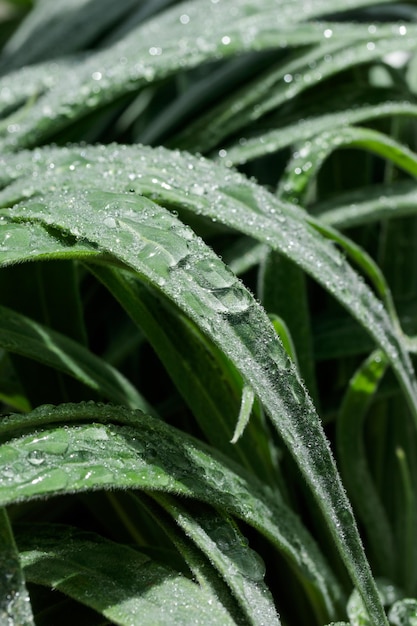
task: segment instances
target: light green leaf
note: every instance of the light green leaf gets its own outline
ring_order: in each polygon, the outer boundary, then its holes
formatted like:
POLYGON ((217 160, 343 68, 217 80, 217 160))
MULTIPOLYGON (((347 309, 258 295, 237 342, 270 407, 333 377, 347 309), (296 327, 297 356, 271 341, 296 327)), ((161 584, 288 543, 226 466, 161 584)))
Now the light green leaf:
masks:
POLYGON ((249 421, 251 414, 255 398, 255 394, 253 389, 250 386, 246 385, 243 388, 242 393, 241 404, 238 419, 234 433, 230 443, 234 444, 237 443, 249 421))
POLYGON ((32 582, 56 589, 81 603, 94 609, 119 626, 130 626, 133 622, 149 626, 164 626, 168 623, 182 624, 200 621, 221 625, 226 624, 231 626, 235 623, 215 597, 206 590, 178 573, 154 562, 148 557, 126 546, 109 541, 96 534, 61 525, 39 525, 23 532, 19 540, 21 559, 27 579, 32 582))

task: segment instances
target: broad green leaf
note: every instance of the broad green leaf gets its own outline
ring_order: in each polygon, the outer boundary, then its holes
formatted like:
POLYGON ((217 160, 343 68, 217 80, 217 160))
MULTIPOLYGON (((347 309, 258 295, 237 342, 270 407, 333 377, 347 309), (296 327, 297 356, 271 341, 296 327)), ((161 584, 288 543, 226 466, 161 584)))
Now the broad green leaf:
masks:
POLYGON ((0 466, 3 479, 0 488, 0 503, 5 504, 46 495, 107 488, 156 490, 196 498, 237 516, 263 533, 285 556, 293 565, 320 616, 333 615, 340 600, 340 591, 316 546, 296 516, 258 483, 253 476, 212 449, 156 419, 120 407, 100 406, 87 404, 40 408, 25 416, 17 415, 0 421, 1 434, 10 436, 27 426, 45 428, 28 435, 8 441, 0 447, 0 466), (126 425, 92 423, 84 426, 68 425, 77 420, 85 421, 118 422, 126 425), (53 427, 53 423, 62 421, 67 425, 62 428, 53 427))
POLYGON ((379 570, 387 576, 393 576, 395 569, 395 560, 396 548, 391 526, 372 479, 368 466, 363 438, 363 428, 365 418, 373 397, 386 370, 387 364, 385 356, 379 351, 374 351, 357 371, 351 380, 338 415, 336 425, 338 459, 341 475, 351 501, 359 518, 364 526, 368 542, 372 549, 373 559, 378 565, 379 570))
POLYGON ((148 404, 122 374, 75 341, 5 307, 0 306, 0 346, 6 350, 35 360, 72 376, 84 384, 90 387, 112 402, 123 404, 131 408, 139 408, 148 412, 152 410, 148 404))
POLYGON ((220 625, 226 624, 232 626, 234 622, 216 598, 204 589, 177 572, 159 564, 132 548, 105 539, 96 534, 61 525, 38 525, 23 532, 19 540, 21 559, 27 579, 32 582, 57 589, 81 603, 94 609, 119 626, 130 626, 133 622, 151 626, 163 626, 168 623, 181 624, 202 621, 220 625))
POLYGON ((19 556, 6 510, 0 507, 0 623, 9 626, 34 626, 33 617, 23 574, 19 561, 19 556))

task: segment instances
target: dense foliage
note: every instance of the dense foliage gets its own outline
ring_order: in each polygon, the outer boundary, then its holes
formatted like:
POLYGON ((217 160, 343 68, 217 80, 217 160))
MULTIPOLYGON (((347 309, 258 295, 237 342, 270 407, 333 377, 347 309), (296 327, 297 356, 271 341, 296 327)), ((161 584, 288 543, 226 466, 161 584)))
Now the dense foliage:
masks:
POLYGON ((0 448, 0 623, 12 626, 198 624, 412 626, 417 620, 417 384, 412 363, 417 352, 417 101, 417 4, 381 0, 167 0, 8 0, 0 5, 0 448))

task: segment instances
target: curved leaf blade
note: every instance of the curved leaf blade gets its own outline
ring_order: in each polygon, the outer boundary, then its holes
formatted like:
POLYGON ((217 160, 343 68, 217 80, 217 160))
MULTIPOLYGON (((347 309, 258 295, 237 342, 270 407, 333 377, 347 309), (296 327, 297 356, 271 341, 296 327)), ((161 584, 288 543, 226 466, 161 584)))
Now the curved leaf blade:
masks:
POLYGON ((42 525, 38 524, 34 535, 33 528, 21 534, 19 542, 22 562, 26 576, 29 581, 56 589, 98 612, 119 626, 128 626, 138 622, 150 626, 162 626, 167 623, 182 624, 202 619, 219 626, 225 624, 232 626, 234 622, 224 608, 210 592, 176 572, 154 562, 148 557, 126 546, 109 541, 94 533, 79 530, 62 525, 42 525))
POLYGON ((121 407, 101 406, 88 403, 55 407, 42 407, 25 416, 19 415, 3 420, 0 424, 3 436, 34 426, 47 428, 9 441, 0 446, 0 503, 5 504, 48 495, 106 488, 125 488, 161 491, 199 499, 240 518, 260 531, 293 563, 302 583, 313 597, 322 616, 335 614, 341 593, 326 563, 297 517, 282 503, 267 493, 254 477, 213 450, 158 420, 121 407), (80 426, 52 427, 55 422, 72 423, 76 421, 103 422, 80 426))

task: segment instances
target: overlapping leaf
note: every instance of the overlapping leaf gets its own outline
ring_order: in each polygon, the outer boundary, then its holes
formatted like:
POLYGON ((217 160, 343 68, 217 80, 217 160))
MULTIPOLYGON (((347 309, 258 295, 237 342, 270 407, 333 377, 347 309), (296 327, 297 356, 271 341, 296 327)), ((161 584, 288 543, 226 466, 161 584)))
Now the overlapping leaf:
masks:
POLYGON ((203 620, 215 624, 232 626, 235 622, 214 595, 208 590, 194 583, 183 575, 153 561, 148 557, 133 549, 107 540, 95 534, 60 525, 45 525, 37 526, 35 536, 32 529, 21 533, 19 544, 22 562, 27 579, 34 583, 57 589, 81 603, 94 609, 117 625, 126 626, 139 621, 143 625, 162 626, 167 623, 183 624, 192 620, 203 620))
POLYGON ((0 503, 5 504, 46 495, 106 488, 126 488, 162 491, 200 499, 235 515, 261 531, 298 569, 303 584, 315 598, 322 616, 334 614, 340 598, 340 590, 317 548, 295 515, 268 493, 254 478, 207 446, 199 443, 160 421, 120 407, 98 406, 92 403, 55 407, 42 407, 25 416, 17 415, 2 421, 0 425, 2 438, 9 437, 23 428, 38 427, 35 433, 10 440, 0 447, 0 468, 2 479, 0 490, 0 503), (52 427, 55 422, 72 423, 76 421, 104 422, 78 426, 52 427))
MULTIPOLYGON (((48 197, 32 199, 2 214, 29 231, 32 221, 50 229, 89 241, 135 270, 142 279, 156 286, 192 319, 230 358, 256 392, 313 490, 347 566, 368 603, 369 611, 384 622, 366 565, 350 508, 343 491, 316 413, 289 360, 264 313, 234 276, 208 248, 174 217, 159 206, 138 195, 90 191, 79 177, 85 191, 53 193, 48 197)), ((183 165, 189 173, 191 167, 197 169, 199 184, 194 187, 187 182, 181 192, 167 173, 162 182, 160 170, 148 179, 140 178, 140 190, 157 196, 166 191, 164 202, 190 207, 194 196, 195 208, 218 218, 223 204, 230 219, 224 222, 249 229, 275 245, 279 242, 282 251, 311 270, 314 256, 319 253, 321 281, 325 281, 329 289, 343 296, 349 309, 358 315, 388 351, 413 406, 415 401, 410 366, 382 308, 335 250, 299 220, 295 209, 282 207, 272 196, 240 177, 223 172, 223 194, 217 191, 210 201, 205 191, 213 193, 211 176, 217 174, 214 187, 220 189, 218 176, 223 171, 205 162, 185 160, 183 165), (339 287, 341 278, 350 280, 348 293, 339 287), (353 305, 351 293, 353 280, 359 289, 353 305), (377 319, 370 323, 373 314, 377 319)), ((147 151, 150 172, 153 152, 147 151)), ((61 153, 68 164, 69 151, 61 153)), ((171 163, 184 157, 172 155, 171 163)), ((179 173, 178 165, 172 168, 172 174, 179 173)), ((118 156, 126 152, 117 148, 118 156)), ((27 248, 23 258, 28 258, 27 248)))
MULTIPOLYGON (((210 132, 202 147, 194 128, 193 150, 208 149, 236 127, 248 121, 254 113, 257 117, 308 87, 309 81, 291 84, 285 82, 284 77, 293 73, 299 75, 308 68, 309 63, 316 63, 312 78, 313 83, 354 64, 371 60, 398 48, 414 50, 413 26, 409 26, 409 37, 404 38, 405 31, 398 26, 375 26, 372 32, 372 46, 367 46, 370 36, 367 26, 308 22, 298 23, 328 12, 328 5, 323 1, 307 5, 301 2, 289 3, 273 0, 260 3, 250 0, 242 0, 232 3, 195 0, 175 6, 136 28, 119 42, 107 49, 88 56, 84 61, 56 63, 11 73, 0 81, 0 110, 7 112, 17 108, 28 98, 35 100, 16 118, 5 120, 3 149, 11 149, 43 143, 55 133, 96 109, 101 108, 156 81, 211 60, 225 59, 243 52, 297 46, 317 43, 317 49, 305 56, 297 70, 297 62, 284 64, 272 81, 278 84, 277 95, 267 80, 262 79, 258 90, 252 84, 244 97, 239 93, 239 117, 233 105, 226 101, 227 125, 217 109, 211 117, 210 132), (329 61, 329 55, 340 48, 339 54, 329 61), (339 43, 335 45, 334 40, 346 42, 346 47, 339 43), (265 89, 270 97, 264 99, 265 89), (249 114, 243 115, 243 106, 249 114), (259 106, 254 107, 254 98, 259 106)), ((341 3, 331 10, 347 10, 346 3, 341 3)), ((374 3, 351 2, 350 8, 374 3)), ((202 130, 207 131, 207 120, 203 120, 202 130)))

